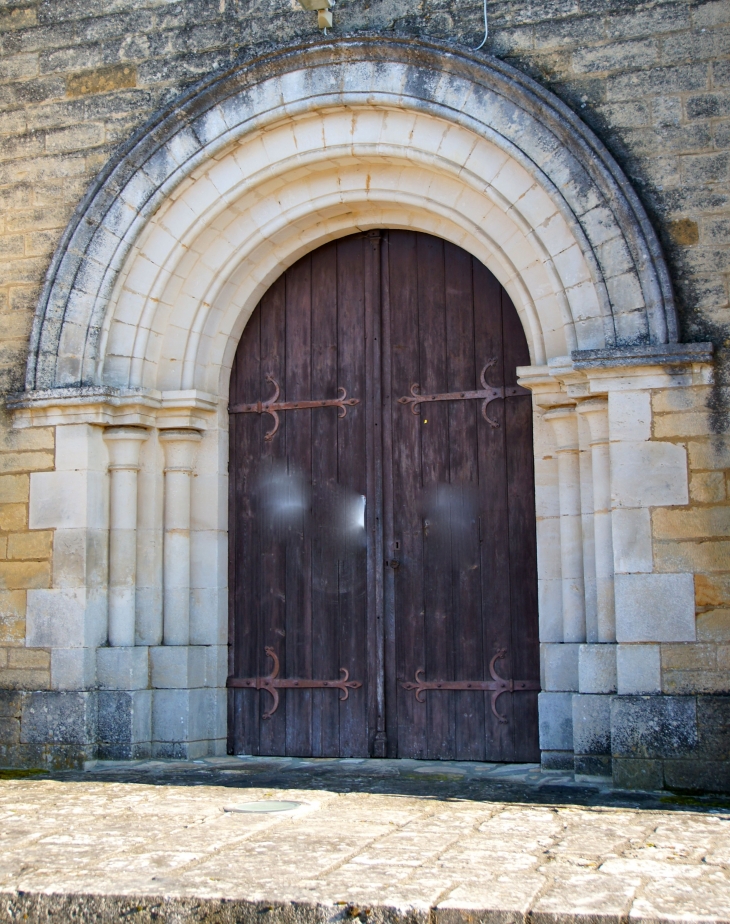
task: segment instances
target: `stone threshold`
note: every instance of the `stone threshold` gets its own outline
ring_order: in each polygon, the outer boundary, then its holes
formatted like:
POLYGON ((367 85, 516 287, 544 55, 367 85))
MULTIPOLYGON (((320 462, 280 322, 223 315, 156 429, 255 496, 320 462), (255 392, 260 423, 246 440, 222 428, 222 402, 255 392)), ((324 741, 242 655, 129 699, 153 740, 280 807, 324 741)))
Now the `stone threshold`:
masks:
POLYGON ((611 777, 582 775, 566 770, 546 770, 536 763, 509 763, 405 759, 261 757, 241 756, 216 756, 187 760, 164 759, 108 760, 93 760, 84 762, 83 771, 96 773, 128 771, 151 772, 191 772, 208 770, 254 772, 274 771, 283 772, 311 769, 321 772, 348 772, 357 768, 358 773, 376 778, 386 776, 427 779, 442 781, 491 781, 540 788, 545 786, 583 789, 587 787, 603 792, 623 791, 613 786, 611 777))

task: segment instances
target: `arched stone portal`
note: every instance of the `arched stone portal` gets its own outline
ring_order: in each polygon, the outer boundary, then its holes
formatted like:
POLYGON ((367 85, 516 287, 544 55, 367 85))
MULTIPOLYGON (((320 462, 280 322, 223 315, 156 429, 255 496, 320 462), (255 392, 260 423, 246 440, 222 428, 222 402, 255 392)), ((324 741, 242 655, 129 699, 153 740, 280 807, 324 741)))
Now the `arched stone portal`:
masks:
MULTIPOLYGON (((246 320, 269 285, 301 255, 335 238, 371 228, 408 228, 440 236, 466 249, 488 267, 507 290, 524 325, 532 361, 521 381, 537 393, 536 456, 542 635, 545 667, 572 679, 542 683, 543 748, 559 762, 572 757, 572 713, 580 646, 585 647, 586 694, 610 694, 619 607, 614 612, 614 577, 650 579, 654 604, 686 609, 689 575, 658 575, 615 548, 612 508, 643 509, 647 499, 620 484, 627 452, 673 473, 683 465, 673 447, 608 428, 607 392, 631 389, 624 376, 693 376, 709 355, 705 345, 679 346, 671 290, 656 236, 626 178, 595 136, 555 97, 503 62, 441 46, 381 38, 341 40, 285 49, 204 81, 141 130, 107 166, 82 202, 55 255, 35 319, 24 393, 11 400, 17 426, 56 425, 56 471, 31 476, 31 528, 55 528, 55 555, 68 562, 51 590, 29 590, 27 644, 52 648, 58 691, 81 691, 90 710, 98 694, 98 723, 88 740, 104 754, 198 754, 224 747, 227 617, 226 596, 227 394, 231 363, 246 320), (642 445, 617 450, 608 464, 608 440, 642 445)), ((670 503, 686 489, 672 475, 651 503, 670 503)))

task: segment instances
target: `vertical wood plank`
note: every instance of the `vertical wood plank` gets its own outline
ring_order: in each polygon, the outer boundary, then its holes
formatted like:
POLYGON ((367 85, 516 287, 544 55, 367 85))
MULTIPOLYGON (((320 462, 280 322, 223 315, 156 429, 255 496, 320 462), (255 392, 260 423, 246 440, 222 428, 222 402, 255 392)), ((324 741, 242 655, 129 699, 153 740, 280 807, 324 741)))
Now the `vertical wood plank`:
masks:
MULTIPOLYGON (((340 487, 351 499, 368 495, 366 463, 367 446, 366 417, 368 394, 371 383, 367 381, 365 347, 366 312, 365 293, 365 242, 360 235, 340 240, 337 245, 337 275, 339 366, 339 384, 346 389, 348 396, 359 398, 359 404, 348 409, 346 417, 338 419, 338 475, 340 487)), ((344 666, 350 673, 350 678, 362 682, 362 688, 352 691, 346 701, 338 703, 340 718, 340 756, 368 756, 368 702, 371 693, 368 674, 368 608, 369 596, 366 547, 354 545, 339 549, 339 609, 340 643, 338 668, 344 666)))
MULTIPOLYGON (((452 588, 452 624, 455 680, 484 679, 484 663, 480 642, 482 634, 482 612, 478 520, 478 459, 477 416, 480 410, 479 401, 455 401, 448 405, 449 438, 446 449, 454 507, 452 511, 452 558, 450 563, 452 588)), ((445 312, 447 355, 447 391, 480 388, 474 353, 474 297, 472 281, 472 258, 462 249, 446 242, 444 246, 445 268, 445 312)), ((454 757, 466 760, 483 760, 485 754, 484 731, 484 697, 466 692, 454 692, 454 757)))
MULTIPOLYGON (((312 678, 311 530, 307 522, 302 529, 291 530, 288 535, 286 565, 286 660, 284 668, 288 677, 312 678)), ((283 401, 312 400, 312 304, 311 275, 312 263, 311 256, 302 260, 286 273, 286 375, 283 401)), ((312 410, 301 410, 284 414, 287 418, 286 439, 287 461, 290 473, 311 485, 312 473, 312 410)), ((309 756, 312 752, 312 691, 298 690, 295 695, 285 693, 286 727, 286 754, 294 756, 309 756)))
MULTIPOLYGON (((512 610, 511 676, 517 679, 539 681, 539 640, 538 636, 536 540, 533 443, 532 436, 532 404, 530 395, 512 397, 506 401, 505 426, 507 450, 507 479, 509 523, 510 578, 512 610)), ((514 761, 539 761, 537 701, 537 692, 525 691, 511 696, 514 734, 514 761)), ((506 292, 502 289, 505 385, 516 385, 516 366, 530 363, 526 339, 517 313, 506 292)))
POLYGON ((383 628, 386 755, 389 759, 398 755, 398 702, 396 640, 396 577, 399 573, 403 553, 400 540, 396 541, 396 534, 394 518, 394 414, 402 410, 395 402, 392 380, 392 360, 390 282, 390 233, 384 232, 381 238, 381 367, 382 371, 381 412, 383 459, 383 558, 398 563, 398 569, 384 566, 383 607, 383 628))
POLYGON ((389 231, 389 264, 391 323, 391 369, 392 379, 394 539, 401 542, 401 565, 394 577, 396 626, 397 728, 397 756, 419 758, 426 757, 427 708, 415 701, 414 694, 403 690, 400 682, 413 680, 416 670, 426 666, 423 571, 424 542, 422 520, 419 511, 422 490, 421 465, 420 418, 410 413, 410 409, 396 404, 398 396, 410 394, 410 385, 418 379, 419 361, 417 237, 413 232, 389 231))
MULTIPOLYGON (((338 483, 337 411, 333 409, 317 409, 312 412, 313 451, 312 456, 312 671, 315 678, 339 677, 340 624, 338 602, 338 571, 336 541, 336 503, 338 483)), ((335 398, 338 393, 337 247, 334 243, 320 248, 311 255, 312 319, 312 388, 317 398, 335 398)), ((312 756, 339 756, 339 708, 337 698, 328 690, 313 690, 312 695, 312 756)))
MULTIPOLYGON (((429 522, 425 529, 424 594, 425 601, 426 677, 432 680, 454 680, 454 643, 452 613, 451 541, 448 518, 450 493, 446 488, 450 480, 448 453, 450 404, 440 402, 420 405, 421 471, 429 522)), ((444 241, 420 233, 417 238, 418 275, 419 383, 424 394, 448 392, 448 376, 444 264, 444 241)), ((454 755, 454 692, 426 695, 427 723, 427 757, 452 759, 454 755)))
MULTIPOLYGON (((233 572, 232 596, 234 611, 242 614, 233 652, 233 672, 242 675, 257 667, 259 636, 257 597, 260 592, 260 583, 245 574, 245 562, 258 560, 260 553, 259 537, 252 504, 252 489, 255 479, 260 433, 259 420, 233 415, 230 438, 231 463, 229 476, 231 480, 231 503, 236 512, 232 541, 234 553, 232 558, 233 572)), ((261 372, 260 341, 260 311, 256 309, 244 331, 242 340, 247 362, 235 362, 229 398, 232 403, 249 400, 258 391, 261 372)), ((241 753, 258 754, 258 711, 257 695, 240 689, 234 693, 236 749, 241 753)))
MULTIPOLYGON (((488 666, 491 658, 501 648, 511 649, 511 606, 509 572, 508 519, 508 503, 506 487, 506 431, 504 423, 504 401, 498 400, 488 404, 487 415, 499 425, 495 429, 485 421, 480 411, 477 419, 481 530, 482 627, 481 648, 484 677, 488 677, 488 666)), ((475 314, 475 355, 479 373, 487 361, 496 360, 486 373, 488 383, 498 386, 504 382, 501 287, 493 275, 477 260, 472 261, 475 314)), ((485 735, 485 756, 487 760, 511 760, 513 752, 513 725, 509 711, 511 696, 505 695, 500 698, 499 707, 508 717, 508 725, 500 724, 491 711, 489 694, 484 695, 485 735)), ((500 662, 497 669, 507 678, 505 662, 500 662)))
MULTIPOLYGON (((257 464, 258 484, 255 513, 260 533, 260 557, 257 563, 245 561, 243 579, 253 583, 258 575, 260 590, 258 598, 254 601, 259 629, 254 673, 243 676, 265 676, 271 672, 272 663, 265 653, 265 647, 272 647, 279 657, 282 665, 286 665, 287 653, 286 620, 286 537, 273 532, 270 524, 262 523, 261 481, 277 467, 280 472, 286 465, 286 437, 288 422, 285 414, 280 420, 280 428, 274 440, 266 441, 265 435, 272 425, 271 416, 245 415, 245 419, 255 422, 258 434, 256 446, 251 451, 257 464), (250 574, 255 566, 256 574, 250 574)), ((265 377, 270 375, 283 386, 286 375, 285 334, 286 326, 286 276, 282 276, 266 294, 260 305, 260 349, 261 361, 260 376, 256 392, 249 400, 254 401, 271 395, 272 387, 265 377)), ((270 706, 269 694, 252 692, 247 695, 256 697, 260 732, 259 752, 263 754, 286 755, 286 710, 281 708, 268 720, 260 718, 270 706)))

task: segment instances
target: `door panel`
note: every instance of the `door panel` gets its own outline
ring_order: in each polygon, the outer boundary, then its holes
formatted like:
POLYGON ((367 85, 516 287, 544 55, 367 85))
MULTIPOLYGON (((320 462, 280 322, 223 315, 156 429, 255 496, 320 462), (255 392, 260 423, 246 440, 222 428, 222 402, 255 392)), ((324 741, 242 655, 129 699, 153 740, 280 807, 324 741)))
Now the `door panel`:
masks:
POLYGON ((280 678, 339 680, 341 667, 362 685, 341 702, 342 690, 323 688, 279 691, 279 706, 270 718, 263 718, 272 705, 272 696, 264 690, 234 688, 230 691, 231 749, 237 753, 319 756, 368 756, 368 601, 366 581, 364 530, 356 524, 347 536, 341 519, 366 494, 365 435, 365 311, 363 238, 349 238, 313 252, 285 273, 263 298, 246 327, 232 368, 230 406, 253 404, 272 395, 272 377, 280 387, 279 403, 336 399, 340 388, 359 404, 344 408, 326 407, 280 411, 278 431, 268 440, 273 418, 267 413, 231 413, 230 552, 232 647, 231 675, 240 679, 269 676, 273 663, 264 650, 269 646, 280 659, 280 678))
POLYGON ((538 658, 534 504, 530 396, 516 393, 490 402, 483 416, 481 398, 461 392, 483 392, 482 369, 490 388, 515 386, 515 366, 530 363, 525 338, 515 309, 494 276, 465 251, 440 239, 414 232, 389 231, 353 236, 328 245, 302 259, 274 284, 255 311, 238 346, 231 382, 231 446, 230 575, 232 677, 251 682, 270 673, 267 645, 279 654, 282 679, 335 680, 343 667, 361 687, 347 691, 323 687, 280 690, 280 707, 268 718, 273 696, 255 685, 231 690, 230 750, 243 753, 516 760, 537 760, 537 696, 538 658), (278 402, 335 400, 343 387, 356 406, 281 409, 278 431, 268 440, 273 418, 255 405, 272 395, 272 377, 281 388, 278 402), (490 682, 496 676, 528 682, 533 689, 501 695, 493 709, 494 691, 466 689, 466 682, 490 682), (413 690, 416 674, 428 683, 461 684, 461 689, 413 690), (449 396, 422 403, 413 414, 413 394, 449 396))
POLYGON ((529 395, 515 395, 489 403, 485 420, 479 399, 461 399, 460 392, 481 390, 480 375, 487 363, 486 380, 493 388, 516 384, 515 366, 530 363, 526 342, 516 312, 500 285, 482 265, 459 248, 436 238, 391 230, 388 235, 391 343, 394 508, 392 535, 386 536, 386 545, 401 544, 401 561, 394 578, 394 623, 397 714, 392 755, 448 759, 537 760, 537 690, 501 695, 497 709, 507 720, 502 723, 493 710, 491 693, 441 689, 421 692, 422 703, 403 683, 414 683, 417 671, 426 682, 490 681, 489 662, 503 649, 506 655, 495 664, 498 675, 536 683, 538 676, 531 407, 529 395), (454 395, 451 399, 420 403, 418 415, 397 399, 415 395, 454 395))

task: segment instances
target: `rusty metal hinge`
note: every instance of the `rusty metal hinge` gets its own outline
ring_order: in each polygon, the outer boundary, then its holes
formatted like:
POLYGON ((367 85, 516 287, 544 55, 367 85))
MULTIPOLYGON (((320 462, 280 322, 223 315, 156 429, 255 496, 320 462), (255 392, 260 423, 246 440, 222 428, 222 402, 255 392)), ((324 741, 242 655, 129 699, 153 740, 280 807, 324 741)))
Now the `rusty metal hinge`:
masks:
POLYGON ((413 690, 417 701, 421 703, 425 702, 424 695, 426 691, 433 690, 456 691, 486 691, 491 693, 491 710, 501 724, 507 724, 507 718, 496 710, 496 701, 503 693, 533 690, 540 690, 540 684, 532 681, 516 680, 508 680, 503 678, 496 673, 495 665, 497 660, 505 659, 507 649, 500 649, 492 658, 489 664, 489 670, 492 681, 426 681, 418 676, 425 674, 425 668, 419 668, 415 673, 415 682, 402 682, 401 686, 408 691, 413 690))
POLYGON ((493 428, 498 428, 499 424, 487 415, 486 411, 488 404, 497 399, 530 394, 529 390, 519 386, 503 386, 495 387, 488 384, 486 380, 486 373, 488 369, 496 364, 496 358, 492 358, 484 366, 480 374, 481 390, 475 390, 447 393, 429 394, 425 395, 419 394, 420 385, 416 382, 410 386, 411 395, 398 398, 398 403, 406 405, 410 404, 412 413, 418 416, 420 404, 428 402, 465 400, 477 399, 482 400, 482 415, 486 422, 493 428))
POLYGON ((349 673, 347 669, 340 667, 340 672, 344 676, 338 680, 320 680, 300 678, 294 679, 279 679, 278 675, 280 668, 279 660, 272 647, 266 647, 265 652, 273 661, 273 667, 269 676, 252 678, 240 678, 232 676, 227 678, 227 688, 246 688, 266 691, 273 697, 273 704, 270 710, 263 713, 263 719, 268 719, 277 711, 279 704, 278 689, 315 689, 330 688, 339 690, 345 695, 339 697, 341 702, 348 699, 350 689, 357 689, 362 686, 362 682, 349 680, 349 673))
POLYGON ((300 410, 327 407, 338 407, 340 412, 338 416, 342 418, 346 416, 348 406, 354 406, 360 403, 359 399, 353 398, 348 399, 346 389, 342 387, 338 388, 341 393, 340 398, 315 401, 304 401, 279 402, 280 386, 272 376, 267 374, 264 379, 274 386, 275 392, 270 399, 250 404, 238 404, 229 406, 229 414, 255 413, 259 414, 268 413, 274 418, 274 427, 266 433, 264 439, 270 442, 278 430, 280 422, 278 412, 289 410, 300 410))

